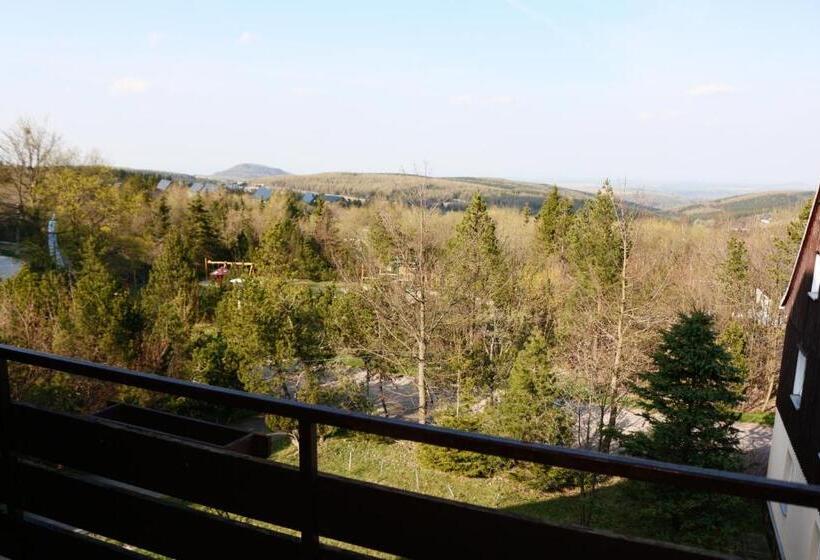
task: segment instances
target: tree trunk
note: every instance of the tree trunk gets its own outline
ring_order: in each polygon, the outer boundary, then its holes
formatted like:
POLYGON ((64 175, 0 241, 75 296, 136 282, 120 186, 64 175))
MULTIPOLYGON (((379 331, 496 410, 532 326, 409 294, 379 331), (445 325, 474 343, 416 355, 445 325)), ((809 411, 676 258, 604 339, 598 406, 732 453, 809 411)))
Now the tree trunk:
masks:
MULTIPOLYGON (((417 369, 418 405, 418 422, 425 425, 427 418, 427 406, 426 383, 426 341, 422 335, 418 341, 417 369)), ((424 322, 422 318, 420 324, 422 333, 424 322)))
POLYGON ((768 408, 770 403, 776 379, 779 374, 775 374, 769 376, 766 393, 765 394, 761 410, 765 412, 768 408))
POLYGON ((624 342, 624 320, 626 312, 627 280, 628 238, 627 240, 626 223, 621 223, 622 245, 622 255, 621 260, 619 304, 616 331, 616 344, 609 390, 609 415, 606 432, 602 439, 601 451, 606 452, 610 451, 613 436, 616 425, 618 412, 617 395, 620 383, 621 366, 624 342))
POLYGON ((380 403, 382 407, 385 418, 389 416, 384 392, 383 379, 383 374, 380 370, 378 374, 379 376, 379 389, 380 403))
POLYGON ((459 366, 456 373, 457 374, 456 383, 456 390, 455 411, 455 415, 457 419, 460 414, 461 389, 461 370, 459 366))

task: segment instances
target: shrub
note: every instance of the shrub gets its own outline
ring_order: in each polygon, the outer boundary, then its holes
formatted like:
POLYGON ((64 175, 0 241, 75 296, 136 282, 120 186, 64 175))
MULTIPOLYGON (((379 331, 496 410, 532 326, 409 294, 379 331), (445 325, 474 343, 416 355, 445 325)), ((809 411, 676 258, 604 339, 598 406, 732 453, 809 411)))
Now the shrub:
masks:
MULTIPOLYGON (((427 445, 420 445, 418 449, 418 459, 422 465, 441 471, 455 473, 470 477, 489 477, 506 466, 507 462, 502 458, 473 452, 427 445)), ((457 416, 450 414, 443 414, 436 418, 437 424, 441 426, 471 432, 481 431, 481 419, 475 414, 464 414, 457 416)))

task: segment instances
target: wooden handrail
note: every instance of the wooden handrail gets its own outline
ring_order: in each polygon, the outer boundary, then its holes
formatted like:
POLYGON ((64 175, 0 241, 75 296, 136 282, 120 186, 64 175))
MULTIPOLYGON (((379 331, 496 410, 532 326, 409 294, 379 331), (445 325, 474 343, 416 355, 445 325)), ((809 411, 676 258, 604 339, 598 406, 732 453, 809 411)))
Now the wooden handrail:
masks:
POLYGON ((231 389, 190 382, 67 357, 0 344, 0 359, 187 398, 195 399, 211 403, 297 419, 307 434, 311 425, 324 424, 404 440, 480 453, 541 464, 670 485, 688 489, 820 508, 820 485, 800 484, 740 473, 730 472, 600 452, 527 442, 483 434, 468 432, 351 412, 320 405, 313 405, 231 389))

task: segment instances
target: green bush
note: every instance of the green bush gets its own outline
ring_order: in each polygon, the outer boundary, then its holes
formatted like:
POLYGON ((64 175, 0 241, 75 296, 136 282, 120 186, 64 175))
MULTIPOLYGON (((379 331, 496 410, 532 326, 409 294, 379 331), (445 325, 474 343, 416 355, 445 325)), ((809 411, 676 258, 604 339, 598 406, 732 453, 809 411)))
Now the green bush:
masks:
MULTIPOLYGON (((418 449, 418 460, 422 465, 441 471, 455 473, 470 477, 489 477, 507 466, 507 462, 503 458, 472 452, 427 445, 421 445, 418 449)), ((441 426, 471 432, 481 431, 481 419, 475 414, 464 414, 457 416, 450 414, 444 414, 436 418, 436 423, 441 426)))

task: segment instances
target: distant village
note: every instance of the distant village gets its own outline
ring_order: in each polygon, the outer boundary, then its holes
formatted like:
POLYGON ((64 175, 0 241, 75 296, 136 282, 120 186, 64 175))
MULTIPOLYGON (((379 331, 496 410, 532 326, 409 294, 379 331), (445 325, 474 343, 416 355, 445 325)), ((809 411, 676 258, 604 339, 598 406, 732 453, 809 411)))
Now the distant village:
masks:
POLYGON ((367 202, 365 198, 329 193, 321 193, 310 191, 304 191, 275 186, 269 186, 259 183, 252 184, 246 181, 233 182, 203 181, 196 181, 192 182, 167 179, 161 179, 156 186, 157 191, 164 192, 173 187, 177 187, 187 189, 190 195, 216 193, 222 191, 240 194, 245 193, 260 201, 268 201, 275 192, 294 192, 300 195, 302 201, 307 204, 315 204, 319 198, 330 203, 341 203, 347 205, 361 205, 367 202))

